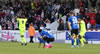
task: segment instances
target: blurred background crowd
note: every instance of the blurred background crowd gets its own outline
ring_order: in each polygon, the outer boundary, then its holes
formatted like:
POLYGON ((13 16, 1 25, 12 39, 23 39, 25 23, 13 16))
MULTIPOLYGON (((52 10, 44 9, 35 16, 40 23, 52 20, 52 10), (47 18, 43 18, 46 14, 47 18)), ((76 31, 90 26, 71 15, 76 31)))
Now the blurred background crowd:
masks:
POLYGON ((55 1, 47 0, 29 0, 25 1, 15 0, 11 1, 11 0, 6 1, 4 0, 5 1, 0 1, 0 25, 2 26, 2 30, 18 30, 18 27, 19 25, 16 19, 19 16, 23 16, 22 15, 27 18, 28 20, 26 24, 26 29, 30 28, 29 27, 29 24, 32 23, 33 23, 34 26, 36 30, 41 29, 46 29, 50 30, 50 24, 51 24, 56 21, 58 21, 59 25, 57 29, 60 30, 66 30, 67 28, 67 21, 69 16, 69 12, 72 11, 74 11, 76 17, 81 18, 83 18, 86 23, 86 28, 89 29, 100 29, 100 1, 98 4, 97 1, 99 0, 63 0, 65 1, 59 0, 53 0, 55 1), (64 23, 64 21, 62 19, 63 16, 66 16, 66 23, 64 23), (20 12, 24 13, 21 15, 20 12))

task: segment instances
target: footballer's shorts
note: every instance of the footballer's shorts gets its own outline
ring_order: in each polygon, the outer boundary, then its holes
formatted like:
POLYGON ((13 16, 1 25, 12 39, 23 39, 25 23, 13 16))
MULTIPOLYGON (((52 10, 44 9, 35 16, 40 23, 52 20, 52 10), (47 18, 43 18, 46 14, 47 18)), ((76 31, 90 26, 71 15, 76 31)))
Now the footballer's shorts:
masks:
POLYGON ((20 29, 20 34, 21 36, 24 35, 25 31, 25 29, 20 29))
POLYGON ((74 36, 75 33, 75 36, 78 35, 78 29, 74 29, 72 30, 71 31, 71 36, 74 36))
POLYGON ((47 42, 48 43, 55 41, 54 40, 54 38, 43 37, 43 40, 47 42))
POLYGON ((82 31, 78 34, 83 37, 85 35, 86 31, 82 31))

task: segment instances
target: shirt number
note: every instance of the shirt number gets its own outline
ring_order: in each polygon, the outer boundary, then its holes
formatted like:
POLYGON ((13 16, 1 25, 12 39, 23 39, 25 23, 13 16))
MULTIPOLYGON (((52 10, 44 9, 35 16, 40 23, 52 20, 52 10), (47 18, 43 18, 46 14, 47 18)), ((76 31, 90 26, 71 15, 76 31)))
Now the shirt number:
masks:
POLYGON ((73 17, 72 22, 73 20, 73 24, 77 24, 78 22, 76 18, 77 17, 73 17))
POLYGON ((22 19, 22 24, 24 24, 24 21, 22 19))

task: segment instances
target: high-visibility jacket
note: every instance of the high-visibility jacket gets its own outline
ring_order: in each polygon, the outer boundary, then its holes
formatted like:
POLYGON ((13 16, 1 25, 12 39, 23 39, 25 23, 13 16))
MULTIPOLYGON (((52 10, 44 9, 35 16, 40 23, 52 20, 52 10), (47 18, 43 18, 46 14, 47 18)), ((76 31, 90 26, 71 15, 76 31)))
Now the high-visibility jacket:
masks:
POLYGON ((30 36, 34 36, 35 34, 35 28, 32 26, 30 26, 28 30, 30 36))

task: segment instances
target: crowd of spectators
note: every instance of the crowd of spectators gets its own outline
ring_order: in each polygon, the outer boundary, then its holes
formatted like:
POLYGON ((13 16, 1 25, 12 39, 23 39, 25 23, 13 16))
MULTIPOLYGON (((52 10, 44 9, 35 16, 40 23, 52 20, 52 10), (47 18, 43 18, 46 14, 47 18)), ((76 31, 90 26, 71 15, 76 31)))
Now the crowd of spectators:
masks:
POLYGON ((3 1, 0 1, 0 25, 1 25, 3 30, 18 30, 18 23, 16 19, 18 16, 22 16, 20 14, 20 12, 24 14, 22 15, 25 16, 28 20, 26 24, 26 29, 30 28, 29 27, 29 24, 32 23, 33 23, 33 24, 36 30, 37 29, 46 29, 50 30, 50 24, 57 20, 59 20, 59 23, 58 30, 64 30, 68 27, 66 25, 65 27, 64 21, 62 19, 63 15, 64 16, 68 17, 66 19, 66 23, 69 15, 67 14, 71 11, 74 11, 76 17, 81 18, 83 18, 86 23, 87 30, 88 29, 93 29, 100 28, 100 3, 97 4, 97 0, 66 0, 62 2, 61 0, 53 0, 55 1, 47 0, 49 1, 45 0, 29 0, 25 1, 15 0, 14 1, 8 0, 7 2, 3 1), (91 6, 89 6, 89 1, 91 4, 91 6))

